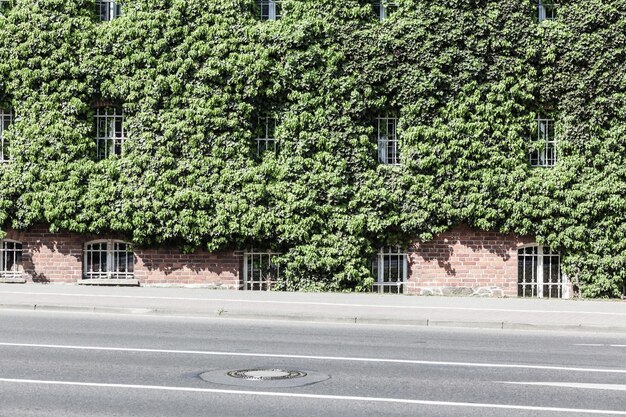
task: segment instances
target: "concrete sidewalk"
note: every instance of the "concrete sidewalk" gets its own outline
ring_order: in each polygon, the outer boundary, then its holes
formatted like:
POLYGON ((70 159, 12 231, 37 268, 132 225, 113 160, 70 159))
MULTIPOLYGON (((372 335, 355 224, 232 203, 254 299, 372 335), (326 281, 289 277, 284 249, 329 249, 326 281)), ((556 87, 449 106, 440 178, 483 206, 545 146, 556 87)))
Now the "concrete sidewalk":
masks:
POLYGON ((362 294, 253 292, 181 288, 127 287, 102 287, 67 285, 17 284, 0 284, 0 309, 58 310, 108 313, 153 314, 212 317, 364 323, 510 329, 573 330, 619 332, 626 333, 626 302, 593 300, 548 300, 507 298, 425 297, 397 295, 362 294))

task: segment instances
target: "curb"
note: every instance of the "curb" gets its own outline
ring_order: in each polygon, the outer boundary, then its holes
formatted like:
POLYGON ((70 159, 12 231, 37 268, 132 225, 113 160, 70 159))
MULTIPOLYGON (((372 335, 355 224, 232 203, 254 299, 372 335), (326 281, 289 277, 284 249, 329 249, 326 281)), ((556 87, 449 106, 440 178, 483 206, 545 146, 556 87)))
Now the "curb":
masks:
POLYGON ((174 309, 109 307, 97 306, 82 306, 22 303, 10 304, 0 304, 0 310, 43 311, 78 313, 123 314, 140 315, 235 319, 249 319, 273 321, 315 322, 348 324, 389 325, 441 328, 450 328, 534 331, 619 333, 626 333, 626 327, 589 325, 584 324, 570 325, 535 324, 531 323, 502 321, 440 320, 420 319, 416 320, 341 316, 319 316, 303 314, 267 314, 251 311, 238 312, 218 310, 213 313, 203 312, 184 312, 174 309))

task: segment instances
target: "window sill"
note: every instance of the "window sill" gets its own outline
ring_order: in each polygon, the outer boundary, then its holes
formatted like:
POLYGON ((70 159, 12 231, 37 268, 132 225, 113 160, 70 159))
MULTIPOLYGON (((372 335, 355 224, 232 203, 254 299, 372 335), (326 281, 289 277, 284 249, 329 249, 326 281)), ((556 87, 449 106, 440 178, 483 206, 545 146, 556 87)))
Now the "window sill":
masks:
POLYGON ((100 285, 121 286, 139 286, 139 281, 136 279, 131 279, 98 278, 94 279, 81 279, 77 281, 77 285, 100 285))
POLYGON ((0 283, 17 283, 21 284, 22 283, 26 283, 26 279, 20 276, 14 276, 12 277, 0 277, 0 283))

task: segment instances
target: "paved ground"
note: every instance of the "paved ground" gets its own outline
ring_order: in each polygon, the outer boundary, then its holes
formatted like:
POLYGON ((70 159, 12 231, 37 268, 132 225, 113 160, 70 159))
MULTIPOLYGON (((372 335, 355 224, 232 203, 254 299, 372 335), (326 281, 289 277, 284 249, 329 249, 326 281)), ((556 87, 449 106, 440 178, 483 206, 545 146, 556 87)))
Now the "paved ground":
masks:
POLYGON ((202 289, 176 288, 92 287, 69 285, 20 285, 0 284, 0 308, 38 310, 55 310, 189 316, 291 320, 325 322, 397 324, 436 327, 445 326, 508 329, 570 330, 626 332, 626 301, 601 301, 475 298, 425 297, 367 294, 291 293, 221 291, 202 289))
POLYGON ((11 310, 0 310, 0 416, 110 417, 123 416, 321 416, 545 416, 626 415, 626 335, 602 333, 433 328, 384 324, 321 323, 151 315, 11 310), (302 380, 294 379, 279 387, 265 382, 241 382, 225 375, 226 371, 255 368, 278 368, 304 371, 321 377, 318 382, 302 386, 302 380), (206 381, 198 376, 209 371, 223 379, 206 381))

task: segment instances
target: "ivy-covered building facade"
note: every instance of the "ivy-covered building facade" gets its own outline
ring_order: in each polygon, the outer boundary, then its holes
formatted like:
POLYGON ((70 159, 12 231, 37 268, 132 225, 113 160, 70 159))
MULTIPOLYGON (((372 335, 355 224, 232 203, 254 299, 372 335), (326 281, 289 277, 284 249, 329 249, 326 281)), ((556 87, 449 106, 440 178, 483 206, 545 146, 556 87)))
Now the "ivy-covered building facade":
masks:
POLYGON ((97 285, 190 285, 249 290, 318 290, 556 298, 624 295, 626 271, 626 55, 626 3, 619 1, 574 2, 453 0, 448 2, 343 0, 223 1, 209 0, 1 0, 0 5, 0 282, 55 282, 97 285))

